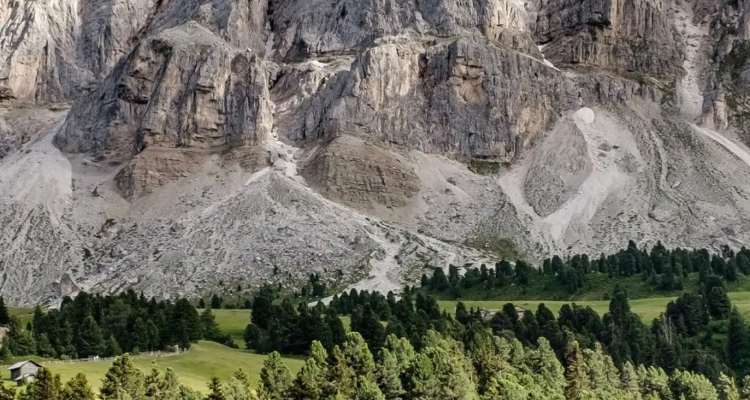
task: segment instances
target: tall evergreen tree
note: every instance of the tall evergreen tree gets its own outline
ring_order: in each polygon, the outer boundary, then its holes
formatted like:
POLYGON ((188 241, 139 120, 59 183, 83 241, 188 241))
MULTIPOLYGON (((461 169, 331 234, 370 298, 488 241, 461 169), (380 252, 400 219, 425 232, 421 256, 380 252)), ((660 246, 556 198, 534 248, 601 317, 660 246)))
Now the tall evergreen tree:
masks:
POLYGON ((286 399, 287 394, 292 385, 292 380, 290 371, 282 361, 278 352, 272 352, 266 359, 260 374, 260 380, 259 389, 260 397, 265 400, 282 400, 286 399))
POLYGON ((105 342, 104 350, 102 355, 106 357, 116 357, 122 355, 122 351, 117 341, 114 336, 115 335, 110 335, 108 339, 105 342))
POLYGON ((209 383, 208 387, 209 393, 205 400, 226 400, 219 380, 217 377, 213 377, 209 383))
POLYGON ((88 315, 84 320, 83 325, 80 327, 78 335, 76 338, 76 349, 79 357, 83 358, 100 355, 104 352, 105 345, 100 328, 92 316, 88 315))
POLYGON ((42 367, 37 372, 35 379, 29 384, 25 391, 21 393, 20 400, 62 400, 63 391, 60 376, 54 374, 46 368, 42 367))
POLYGON ((381 361, 380 367, 377 374, 377 381, 381 391, 386 400, 401 400, 405 392, 403 389, 401 381, 401 370, 398 359, 386 348, 384 348, 380 357, 381 361))
POLYGON ((750 339, 748 336, 747 327, 743 318, 736 307, 731 310, 728 322, 727 339, 725 347, 726 361, 728 366, 736 370, 746 372, 750 361, 750 339))
POLYGON ((101 400, 120 400, 126 395, 134 400, 139 399, 143 396, 144 390, 143 386, 144 378, 143 373, 133 365, 128 353, 115 360, 107 372, 101 386, 99 396, 101 400))
POLYGON ((96 398, 95 394, 90 386, 84 373, 79 373, 65 384, 62 396, 62 400, 95 400, 96 398))
POLYGON ((10 322, 10 317, 7 306, 6 305, 3 297, 1 295, 0 297, 0 325, 5 326, 7 326, 10 322))
POLYGON ((587 392, 591 387, 587 366, 579 346, 578 342, 574 340, 570 340, 567 346, 565 358, 567 367, 565 374, 566 381, 565 396, 567 400, 580 400, 588 398, 587 392))

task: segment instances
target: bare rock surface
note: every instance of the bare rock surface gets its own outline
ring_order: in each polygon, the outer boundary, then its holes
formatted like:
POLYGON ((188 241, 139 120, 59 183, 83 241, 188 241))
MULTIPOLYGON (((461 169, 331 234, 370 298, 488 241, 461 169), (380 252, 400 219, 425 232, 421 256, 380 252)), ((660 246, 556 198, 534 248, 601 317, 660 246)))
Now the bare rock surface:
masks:
POLYGON ((303 284, 311 272, 320 272, 330 287, 393 290, 417 280, 427 267, 487 263, 506 257, 540 258, 554 254, 611 252, 633 239, 641 245, 661 241, 671 246, 744 246, 750 238, 750 144, 747 91, 750 78, 750 6, 733 0, 484 0, 471 2, 454 0, 249 0, 57 0, 49 1, 17 0, 0 9, 0 260, 0 293, 15 304, 36 304, 85 289, 113 293, 130 287, 156 296, 195 295, 240 283, 249 290, 263 283, 303 284))

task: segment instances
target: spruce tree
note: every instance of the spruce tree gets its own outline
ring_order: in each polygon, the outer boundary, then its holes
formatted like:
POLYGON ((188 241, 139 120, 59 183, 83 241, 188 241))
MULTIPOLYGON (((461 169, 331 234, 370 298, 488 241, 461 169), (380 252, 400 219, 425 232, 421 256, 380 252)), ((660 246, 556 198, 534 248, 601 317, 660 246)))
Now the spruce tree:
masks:
POLYGON ((266 359, 260 374, 259 392, 262 394, 261 397, 266 400, 281 400, 286 399, 287 394, 292 385, 292 380, 290 371, 283 362, 278 352, 272 352, 266 359))
POLYGON ((591 387, 587 366, 579 346, 578 342, 574 340, 569 340, 566 350, 565 359, 567 367, 565 374, 566 381, 565 396, 567 400, 581 400, 587 398, 587 392, 591 387))
POLYGON ((9 364, 12 362, 13 355, 11 350, 10 339, 7 335, 0 344, 0 362, 3 362, 9 364))
POLYGON ((748 336, 747 328, 743 317, 735 306, 730 313, 728 323, 727 338, 725 347, 726 361, 727 365, 736 370, 742 370, 743 372, 747 369, 750 356, 750 339, 748 336))
POLYGON ((102 355, 105 357, 116 357, 122 355, 122 351, 117 341, 113 335, 110 335, 108 339, 105 341, 105 345, 104 350, 102 355))
POLYGON ((729 377, 722 373, 718 384, 719 394, 719 400, 740 400, 740 395, 733 378, 729 377))
POLYGON ((566 386, 566 380, 565 371, 556 356, 554 351, 551 347, 549 342, 546 338, 542 337, 538 339, 538 348, 529 356, 532 371, 539 379, 539 385, 548 393, 562 395, 566 386))
POLYGON ((218 295, 214 294, 211 299, 211 308, 216 309, 220 309, 222 308, 223 300, 218 295))
POLYGON ((249 376, 244 372, 242 368, 238 368, 235 372, 233 376, 234 379, 242 385, 249 391, 251 390, 251 384, 249 376))
POLYGON ((374 381, 369 378, 365 377, 358 377, 356 381, 356 400, 386 400, 383 394, 378 386, 374 381))
POLYGON ((202 327, 203 338, 209 340, 218 340, 222 337, 222 333, 217 322, 216 323, 215 317, 210 308, 206 308, 201 314, 200 319, 202 327))
POLYGON ((37 372, 35 379, 29 384, 25 391, 20 396, 20 400, 62 400, 63 390, 59 375, 55 375, 45 367, 41 367, 37 372))
POLYGON ((401 368, 398 360, 387 348, 383 348, 380 357, 380 365, 377 374, 377 381, 381 391, 386 400, 400 400, 405 393, 402 386, 401 379, 401 368))
POLYGON ((715 286, 708 292, 707 299, 707 308, 712 318, 717 319, 726 319, 731 311, 731 303, 724 288, 715 286))
POLYGON ((366 377, 373 380, 376 368, 374 358, 361 334, 356 332, 352 332, 347 334, 343 349, 344 356, 347 364, 355 377, 366 377))
POLYGON ((327 399, 337 398, 346 399, 353 398, 355 391, 355 384, 353 371, 347 364, 346 357, 343 352, 338 346, 334 346, 331 352, 328 367, 327 383, 324 387, 323 396, 327 399))
POLYGON ((95 400, 96 397, 85 376, 83 373, 79 373, 66 383, 63 391, 62 400, 95 400))
POLYGON ((54 348, 50 342, 46 334, 41 334, 37 336, 36 345, 36 354, 37 354, 43 357, 54 358, 58 355, 57 354, 54 348))
POLYGON ((7 306, 6 305, 3 297, 1 295, 0 297, 0 325, 5 326, 7 326, 10 322, 10 317, 7 306))
POLYGON ((209 391, 209 395, 204 400, 226 400, 219 380, 217 377, 213 377, 209 383, 208 387, 209 391))
POLYGON ((307 359, 297 375, 290 389, 289 399, 299 400, 320 399, 323 392, 325 379, 327 371, 321 368, 312 357, 307 359))
POLYGON ((93 317, 89 314, 84 320, 83 325, 80 327, 78 335, 76 338, 76 348, 78 356, 82 358, 85 358, 102 354, 104 349, 104 340, 100 329, 93 317))
POLYGON ((140 399, 144 393, 143 383, 144 379, 143 374, 140 370, 133 365, 128 354, 125 354, 115 360, 107 372, 101 386, 99 396, 101 400, 121 400, 122 396, 126 395, 133 399, 140 399))
POLYGON ((361 334, 373 354, 377 354, 383 346, 385 339, 385 329, 370 306, 366 306, 362 315, 362 318, 357 331, 361 334))

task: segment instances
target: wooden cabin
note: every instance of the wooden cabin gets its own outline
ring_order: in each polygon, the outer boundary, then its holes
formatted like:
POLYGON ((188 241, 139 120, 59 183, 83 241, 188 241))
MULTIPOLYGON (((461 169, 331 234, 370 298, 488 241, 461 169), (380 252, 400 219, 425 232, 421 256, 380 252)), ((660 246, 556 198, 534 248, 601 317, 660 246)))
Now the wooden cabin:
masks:
POLYGON ((27 361, 22 361, 15 364, 10 367, 9 368, 11 376, 11 380, 17 382, 17 385, 20 386, 28 382, 33 381, 41 365, 36 362, 32 360, 25 360, 27 361))

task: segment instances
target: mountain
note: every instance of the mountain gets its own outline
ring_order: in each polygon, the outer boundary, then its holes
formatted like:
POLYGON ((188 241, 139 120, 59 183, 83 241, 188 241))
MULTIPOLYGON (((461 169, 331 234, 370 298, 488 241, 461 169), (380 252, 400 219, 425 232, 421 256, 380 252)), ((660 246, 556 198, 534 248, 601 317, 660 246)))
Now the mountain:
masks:
POLYGON ((696 247, 743 246, 750 238, 750 96, 750 1, 740 0, 100 0, 12 0, 0 7, 0 277, 0 293, 16 304, 31 304, 81 290, 109 292, 130 288, 165 297, 268 283, 300 284, 317 271, 336 288, 396 289, 420 276, 425 266, 461 265, 520 255, 533 260, 551 254, 612 252, 630 241, 696 247))

